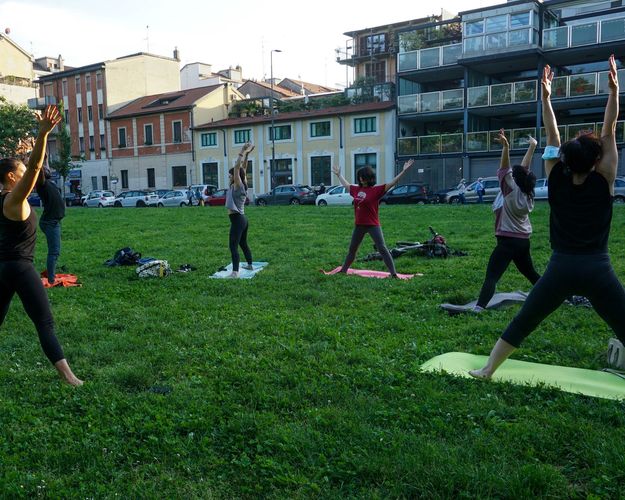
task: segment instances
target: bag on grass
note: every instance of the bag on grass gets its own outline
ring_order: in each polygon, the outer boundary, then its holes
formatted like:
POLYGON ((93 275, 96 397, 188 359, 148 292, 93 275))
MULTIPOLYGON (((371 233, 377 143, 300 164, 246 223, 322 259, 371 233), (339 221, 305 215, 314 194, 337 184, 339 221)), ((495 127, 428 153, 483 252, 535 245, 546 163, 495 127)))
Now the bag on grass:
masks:
POLYGON ((153 277, 164 277, 169 275, 172 271, 168 261, 164 260, 153 260, 149 262, 141 265, 136 268, 136 272, 138 277, 142 278, 153 277))
POLYGON ((609 340, 608 347, 607 361, 609 367, 619 370, 625 370, 625 347, 617 338, 613 338, 609 340))
POLYGON ((136 265, 141 258, 141 254, 132 250, 130 247, 126 247, 119 250, 114 254, 113 258, 106 261, 105 265, 109 266, 128 265, 136 265))

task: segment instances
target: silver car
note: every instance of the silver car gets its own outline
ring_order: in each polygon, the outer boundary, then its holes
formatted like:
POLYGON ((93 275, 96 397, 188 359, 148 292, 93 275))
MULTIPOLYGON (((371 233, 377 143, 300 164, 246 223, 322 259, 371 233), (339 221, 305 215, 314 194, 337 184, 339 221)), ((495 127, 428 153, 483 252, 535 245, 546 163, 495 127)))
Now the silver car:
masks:
POLYGON ((83 202, 83 207, 96 207, 100 208, 113 206, 115 199, 115 195, 113 191, 93 191, 88 194, 83 202))
POLYGON ((138 190, 134 191, 128 191, 120 193, 115 199, 113 206, 116 207, 139 207, 156 206, 158 202, 158 195, 154 192, 142 190, 138 190))
POLYGON ((159 199, 157 203, 157 207, 171 207, 173 206, 178 207, 189 206, 190 204, 188 192, 187 190, 173 190, 166 193, 159 199))
MULTIPOLYGON (((493 202, 500 191, 500 185, 498 177, 484 177, 482 181, 485 191, 483 198, 483 202, 493 202)), ((475 188, 478 181, 474 181, 466 187, 464 195, 466 203, 477 203, 479 199, 475 188)), ((444 202, 455 204, 461 203, 460 194, 460 189, 455 189, 446 193, 444 202)))
POLYGON ((541 178, 536 180, 535 190, 535 200, 548 200, 548 178, 541 178))

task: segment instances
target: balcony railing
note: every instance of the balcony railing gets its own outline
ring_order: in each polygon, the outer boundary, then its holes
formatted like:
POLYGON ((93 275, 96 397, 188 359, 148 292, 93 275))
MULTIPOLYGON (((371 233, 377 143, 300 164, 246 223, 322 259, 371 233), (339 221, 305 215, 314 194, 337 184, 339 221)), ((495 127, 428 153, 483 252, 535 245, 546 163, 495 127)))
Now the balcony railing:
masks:
POLYGON ((507 49, 517 49, 537 45, 537 35, 535 30, 531 27, 518 30, 508 31, 477 36, 472 36, 464 38, 463 45, 463 52, 464 56, 474 57, 481 55, 485 52, 489 52, 507 49))
POLYGON ((487 86, 471 87, 467 89, 467 107, 470 108, 511 104, 537 101, 537 80, 526 81, 498 84, 487 86))
POLYGON ((462 55, 462 43, 448 45, 439 47, 428 48, 406 52, 402 52, 398 54, 398 72, 440 67, 455 64, 462 55))
MULTIPOLYGON (((406 156, 457 153, 463 153, 463 147, 466 146, 466 152, 474 153, 485 152, 499 152, 503 148, 498 140, 499 130, 486 131, 470 132, 466 134, 466 141, 463 133, 430 135, 414 137, 403 137, 398 139, 398 156, 406 156)), ((504 132, 510 144, 510 150, 525 150, 529 145, 529 136, 536 137, 536 128, 531 127, 527 128, 505 129, 504 132)), ((580 133, 593 132, 600 134, 603 122, 586 123, 562 125, 558 127, 562 142, 573 139, 580 133)), ((625 143, 625 121, 618 121, 616 128, 616 143, 621 144, 625 143)), ((544 148, 546 144, 545 128, 540 128, 539 147, 544 148)))
POLYGON ((553 50, 612 42, 625 39, 625 17, 608 19, 575 25, 552 28, 543 30, 542 46, 544 50, 553 50))
POLYGON ((40 110, 45 109, 46 106, 51 105, 57 105, 56 97, 52 96, 47 96, 45 97, 41 97, 28 99, 27 104, 30 109, 35 109, 40 110))
POLYGON ((455 110, 464 108, 464 89, 452 89, 443 91, 419 94, 407 95, 398 97, 398 114, 415 113, 423 113, 455 110))

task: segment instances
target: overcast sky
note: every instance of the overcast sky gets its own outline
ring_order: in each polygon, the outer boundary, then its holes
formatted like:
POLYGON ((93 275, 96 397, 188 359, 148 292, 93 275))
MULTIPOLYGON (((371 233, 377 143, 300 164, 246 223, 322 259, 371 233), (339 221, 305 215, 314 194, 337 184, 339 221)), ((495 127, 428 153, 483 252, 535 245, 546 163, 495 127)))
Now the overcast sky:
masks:
POLYGON ((318 0, 309 7, 302 2, 266 2, 251 0, 239 0, 235 2, 207 0, 153 0, 149 2, 132 0, 0 0, 0 29, 10 28, 12 39, 37 57, 62 55, 67 65, 80 66, 146 50, 155 54, 172 56, 174 47, 178 47, 183 64, 197 61, 212 64, 215 71, 239 64, 243 67, 244 78, 261 78, 270 74, 269 53, 270 49, 280 49, 284 52, 273 56, 274 77, 290 77, 325 85, 336 86, 345 84, 345 67, 336 64, 335 48, 346 48, 344 32, 417 18, 432 14, 440 14, 441 8, 453 13, 504 2, 484 0, 444 0, 440 2, 348 0, 318 0))

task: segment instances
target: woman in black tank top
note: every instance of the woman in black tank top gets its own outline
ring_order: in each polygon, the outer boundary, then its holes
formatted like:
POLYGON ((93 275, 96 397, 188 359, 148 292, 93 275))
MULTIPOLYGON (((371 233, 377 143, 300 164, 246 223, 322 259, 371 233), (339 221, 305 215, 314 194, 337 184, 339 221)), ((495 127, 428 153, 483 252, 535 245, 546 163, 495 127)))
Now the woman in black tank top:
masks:
POLYGON ((41 345, 46 355, 64 380, 71 385, 78 386, 84 383, 74 375, 65 358, 54 331, 54 322, 46 293, 40 278, 33 265, 33 261, 36 236, 36 216, 26 200, 34 187, 42 166, 48 133, 60 122, 60 114, 56 107, 48 106, 39 120, 39 133, 26 167, 21 161, 14 159, 0 159, 0 182, 2 186, 0 193, 0 326, 7 315, 11 300, 15 294, 19 296, 27 313, 36 327, 41 345))
POLYGON ((548 180, 548 193, 550 208, 550 239, 553 253, 545 273, 533 288, 520 311, 496 343, 485 366, 469 373, 478 378, 489 378, 535 328, 570 295, 582 295, 588 298, 599 315, 614 331, 621 342, 625 342, 625 290, 615 274, 608 255, 608 239, 612 215, 612 199, 618 161, 615 133, 619 107, 619 93, 616 64, 613 55, 609 60, 609 95, 600 139, 591 134, 582 135, 560 146, 560 139, 555 116, 550 102, 551 84, 554 75, 548 65, 544 68, 542 82, 543 121, 547 132, 547 147, 543 156, 548 180))

